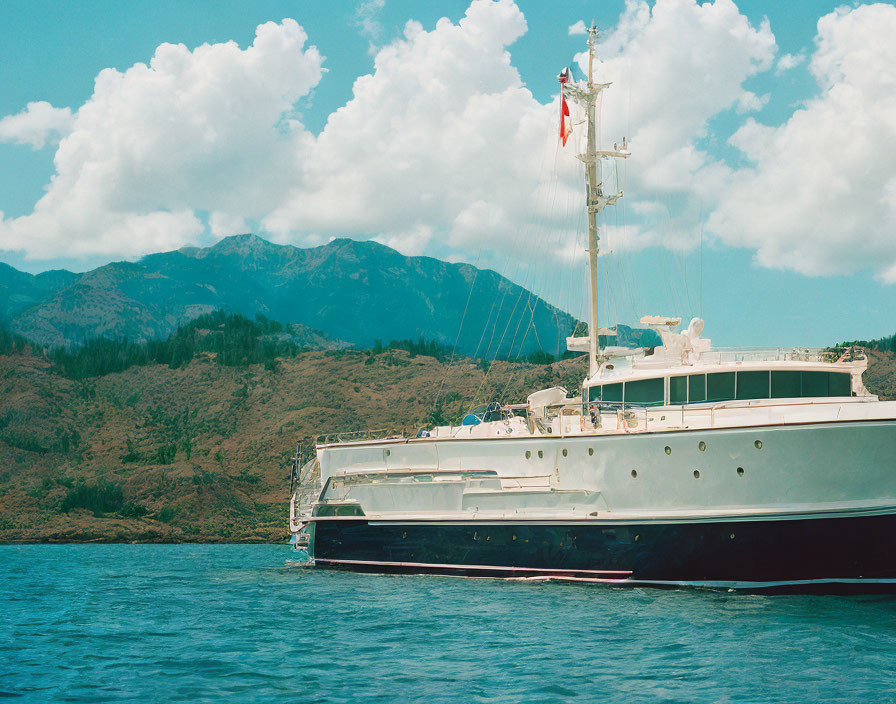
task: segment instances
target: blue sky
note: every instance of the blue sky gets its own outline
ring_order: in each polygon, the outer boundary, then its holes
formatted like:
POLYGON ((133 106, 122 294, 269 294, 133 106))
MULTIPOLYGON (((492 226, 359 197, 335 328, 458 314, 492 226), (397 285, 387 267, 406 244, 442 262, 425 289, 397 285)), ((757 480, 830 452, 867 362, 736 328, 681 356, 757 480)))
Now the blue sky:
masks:
MULTIPOLYGON (((717 109, 710 104, 694 118, 705 125, 683 139, 713 162, 683 176, 694 183, 685 195, 660 187, 652 194, 643 186, 656 180, 643 165, 634 164, 632 181, 626 184, 626 232, 638 230, 648 243, 643 246, 609 246, 610 253, 601 260, 605 272, 602 319, 632 323, 642 314, 654 313, 690 315, 701 314, 707 318, 707 334, 722 345, 816 345, 892 333, 896 328, 896 291, 890 255, 896 263, 896 240, 893 221, 883 222, 892 211, 871 208, 879 199, 876 189, 886 194, 892 170, 868 174, 860 162, 850 163, 848 154, 829 165, 833 177, 845 180, 850 197, 837 210, 835 231, 824 235, 825 219, 816 224, 805 224, 805 213, 795 209, 789 217, 800 233, 777 236, 742 232, 751 218, 738 194, 756 199, 758 228, 766 221, 770 233, 780 226, 777 210, 802 198, 806 189, 814 189, 816 202, 825 203, 818 186, 797 169, 781 174, 768 156, 749 154, 728 140, 751 121, 772 131, 742 132, 741 144, 786 144, 805 141, 808 152, 779 152, 782 161, 806 165, 810 175, 815 171, 804 155, 824 152, 825 143, 813 143, 811 131, 790 120, 805 104, 858 81, 849 70, 850 61, 868 62, 868 72, 875 73, 874 60, 891 67, 896 63, 887 39, 878 50, 883 56, 863 56, 864 44, 875 45, 874 38, 868 36, 867 26, 886 28, 889 14, 882 11, 873 16, 858 5, 850 6, 856 11, 830 23, 830 30, 819 40, 819 18, 832 14, 839 2, 800 2, 776 3, 741 0, 732 12, 721 12, 704 34, 695 34, 694 45, 706 39, 705 63, 698 53, 687 75, 675 74, 676 90, 672 95, 685 106, 699 102, 699 95, 689 95, 689 89, 747 92, 758 99, 752 110, 743 110, 720 94, 717 109), (714 59, 712 51, 726 51, 713 45, 707 33, 740 29, 747 25, 750 35, 728 53, 714 59), (846 66, 838 82, 820 87, 811 66, 846 66), (638 217, 630 204, 646 204, 652 197, 670 213, 663 217, 638 217), (724 75, 705 77, 730 58, 733 71, 743 71, 732 86, 723 85, 724 75), (715 169, 724 167, 725 188, 713 188, 715 169), (871 224, 874 234, 864 238, 869 212, 876 218, 871 224), (681 240, 678 247, 663 241, 666 236, 681 240), (848 183, 862 183, 864 188, 849 192, 848 183), (865 38, 861 44, 853 38, 858 33, 865 38), (862 196, 869 198, 869 207, 863 207, 862 196), (780 63, 786 54, 795 60, 780 63), (830 250, 831 256, 814 254, 830 250), (840 261, 845 275, 838 274, 840 261)), ((650 9, 657 17, 644 21, 643 36, 636 30, 626 38, 618 28, 621 17, 635 18, 635 5, 617 1, 593 2, 572 1, 561 5, 521 0, 517 4, 527 27, 521 34, 518 17, 512 12, 495 13, 494 24, 484 23, 487 32, 494 31, 495 51, 483 53, 480 76, 471 67, 463 68, 448 39, 440 45, 439 32, 448 36, 447 29, 436 30, 436 22, 444 16, 455 26, 468 11, 469 2, 440 2, 424 3, 393 0, 378 2, 159 2, 144 4, 109 2, 33 2, 7 0, 0 7, 0 117, 20 114, 30 102, 41 101, 75 112, 94 95, 96 75, 110 67, 123 73, 139 62, 147 63, 162 43, 184 44, 191 53, 198 45, 234 41, 243 50, 252 45, 258 25, 293 18, 308 37, 304 45, 289 54, 306 63, 307 81, 285 82, 275 90, 277 100, 296 98, 284 116, 302 123, 302 135, 290 135, 290 139, 317 139, 321 143, 303 159, 321 158, 324 128, 335 112, 349 105, 342 118, 350 134, 357 134, 368 124, 392 125, 408 118, 408 130, 420 130, 419 151, 427 154, 433 147, 427 141, 426 120, 433 116, 433 131, 455 126, 458 116, 444 126, 436 121, 453 105, 451 96, 429 110, 426 106, 426 89, 409 79, 407 91, 417 107, 413 113, 398 105, 390 115, 380 115, 378 105, 386 105, 402 94, 402 59, 409 74, 426 69, 458 95, 467 89, 452 86, 452 62, 457 62, 461 78, 482 82, 485 96, 501 92, 509 102, 495 105, 498 112, 521 106, 533 127, 503 143, 499 123, 484 141, 484 150, 495 149, 488 159, 508 164, 500 183, 526 179, 529 162, 516 158, 544 117, 545 133, 555 129, 551 104, 556 95, 556 74, 582 48, 583 36, 570 34, 568 28, 579 20, 594 21, 611 35, 609 41, 619 43, 617 64, 610 60, 606 66, 637 65, 638 42, 647 45, 651 20, 658 24, 661 9, 672 22, 677 12, 687 30, 690 16, 683 0, 670 0, 650 9), (353 82, 374 70, 375 56, 402 39, 408 20, 418 21, 423 31, 432 33, 432 40, 388 65, 384 54, 376 60, 384 64, 373 84, 378 98, 367 103, 354 99, 353 82), (512 69, 518 73, 524 88, 532 92, 529 103, 514 91, 512 69), (510 73, 500 62, 500 52, 505 46, 510 53, 510 73), (324 58, 320 63, 306 51, 313 44, 324 58), (445 51, 433 58, 425 52, 445 51), (387 78, 389 70, 399 75, 387 78)), ((468 174, 456 185, 450 181, 458 166, 444 166, 444 177, 433 189, 438 200, 449 191, 460 205, 445 206, 450 215, 483 193, 483 210, 469 209, 469 220, 452 221, 447 215, 429 220, 400 208, 425 208, 421 203, 397 204, 392 211, 380 206, 367 224, 364 220, 365 202, 359 195, 357 213, 333 225, 352 237, 375 237, 409 253, 424 253, 491 266, 584 317, 584 299, 579 291, 582 275, 581 220, 553 221, 553 217, 536 211, 518 216, 545 221, 526 230, 526 236, 547 235, 548 245, 562 249, 564 232, 578 241, 577 249, 565 258, 541 257, 538 243, 515 248, 513 233, 521 227, 509 214, 504 220, 489 213, 489 209, 509 211, 517 205, 507 186, 497 184, 495 175, 480 184, 470 184, 468 174), (458 230, 464 222, 473 222, 485 229, 507 227, 508 234, 494 244, 458 230), (403 218, 416 222, 406 230, 399 225, 403 218), (550 229, 557 223, 558 235, 550 229)), ((80 271, 112 260, 137 257, 141 251, 153 251, 155 242, 181 244, 176 235, 155 232, 152 238, 117 249, 115 243, 127 238, 121 224, 105 212, 96 217, 96 223, 108 222, 108 236, 87 243, 93 210, 82 213, 76 209, 80 190, 65 191, 58 185, 54 198, 60 211, 54 222, 61 234, 33 247, 30 238, 41 236, 25 227, 11 228, 5 237, 0 223, 0 260, 32 273, 61 266, 80 271), (83 215, 88 224, 72 230, 70 235, 65 234, 66 217, 76 220, 83 215), (83 239, 86 245, 74 247, 70 242, 83 239)), ((188 241, 209 244, 236 222, 276 240, 309 246, 334 235, 321 225, 327 211, 302 219, 312 201, 337 203, 328 205, 335 218, 342 183, 311 194, 289 193, 290 183, 281 183, 284 195, 263 212, 249 206, 231 211, 216 204, 228 199, 198 192, 190 216, 181 218, 176 225, 188 241), (214 233, 211 224, 211 210, 220 209, 221 227, 214 233)), ((56 154, 58 140, 49 139, 41 149, 7 137, 0 131, 0 207, 6 223, 30 214, 57 172, 54 156, 64 172, 85 164, 71 165, 71 155, 56 154)), ((306 162, 278 167, 281 181, 302 177, 311 181, 337 177, 313 165, 309 175, 306 162)), ((128 204, 140 216, 153 209, 172 213, 184 204, 157 193, 149 202, 128 204)), ((567 194, 561 182, 546 207, 550 212, 569 211, 577 181, 570 180, 567 194)), ((893 84, 884 81, 873 85, 858 85, 859 92, 875 95, 875 105, 892 98, 893 84)), ((144 168, 158 171, 135 181, 156 189, 165 179, 165 164, 148 164, 144 168)), ((185 161, 178 166, 201 180, 209 164, 207 153, 198 164, 185 161)), ((893 134, 883 132, 874 136, 883 156, 890 153, 893 134)), ((395 194, 379 195, 373 187, 367 195, 377 206, 395 194)), ((218 80, 209 67, 228 64, 203 64, 204 80, 218 80)), ((657 120, 660 129, 684 110, 671 106, 668 121, 657 120)), ((872 109, 859 106, 853 124, 867 124, 863 110, 872 109)), ((386 144, 390 133, 371 130, 367 143, 381 136, 386 144)), ((451 161, 450 148, 444 153, 434 152, 433 161, 451 161)), ((384 180, 379 166, 370 172, 369 181, 384 180)), ((614 78, 631 106, 626 81, 614 78)), ((533 186, 540 189, 552 176, 546 171, 533 186)), ((568 165, 559 167, 569 180, 576 178, 568 165)), ((103 168, 116 159, 105 154, 99 162, 103 168)), ((823 117, 831 111, 822 104, 814 115, 823 117)), ((464 110, 469 110, 471 94, 463 93, 464 110)), ((405 183, 397 179, 391 190, 407 189, 405 183)), ((226 164, 237 164, 245 156, 233 155, 226 164)), ((611 226, 620 223, 618 213, 606 220, 611 226)), ((639 156, 637 140, 633 142, 633 163, 639 156)), ((338 124, 333 123, 333 141, 339 141, 338 124)), ((665 47, 649 46, 660 58, 665 47)), ((680 55, 684 47, 675 45, 672 56, 680 55)), ((334 165, 346 156, 333 154, 334 165)), ((846 138, 831 133, 831 139, 842 141, 846 138)), ((110 179, 121 177, 110 168, 110 179)), ((809 211, 818 211, 817 205, 808 204, 809 211)), ((530 162, 544 165, 545 157, 530 162)), ((623 125, 635 131, 639 125, 623 125)), ((128 145, 128 135, 119 136, 128 145)), ((357 168, 366 168, 363 158, 357 168)), ((642 98, 635 92, 634 102, 642 98)), ((731 5, 719 0, 716 5, 731 5)))

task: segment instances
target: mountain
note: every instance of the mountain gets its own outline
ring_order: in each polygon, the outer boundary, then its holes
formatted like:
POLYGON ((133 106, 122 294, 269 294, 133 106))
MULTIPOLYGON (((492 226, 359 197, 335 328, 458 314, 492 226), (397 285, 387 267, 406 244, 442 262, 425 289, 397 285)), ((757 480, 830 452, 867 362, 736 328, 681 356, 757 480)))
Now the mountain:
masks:
POLYGON ((369 348, 378 340, 425 338, 453 347, 457 337, 459 352, 483 356, 524 354, 539 350, 558 355, 575 319, 493 271, 421 256, 409 257, 377 242, 340 239, 308 249, 274 244, 252 234, 227 237, 215 245, 149 255, 136 262, 116 262, 82 274, 48 272, 33 277, 5 265, 0 270, 0 317, 12 331, 49 346, 72 346, 97 337, 142 341, 167 336, 180 324, 220 308, 251 317, 259 314, 284 323, 298 323, 323 333, 326 337, 369 348))
POLYGON ((69 285, 79 277, 79 275, 65 270, 53 270, 34 275, 19 271, 4 263, 0 262, 0 321, 8 320, 24 310, 42 302, 59 290, 69 285))

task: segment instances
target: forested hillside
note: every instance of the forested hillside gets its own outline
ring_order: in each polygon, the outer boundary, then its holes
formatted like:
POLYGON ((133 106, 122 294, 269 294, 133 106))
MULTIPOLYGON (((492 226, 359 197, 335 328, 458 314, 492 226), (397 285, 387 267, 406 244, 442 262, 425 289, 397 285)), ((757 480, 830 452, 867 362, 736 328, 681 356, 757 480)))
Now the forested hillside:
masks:
POLYGON ((73 353, 48 352, 4 335, 0 357, 0 540, 105 540, 178 541, 279 540, 287 534, 288 461, 298 441, 313 435, 347 430, 387 428, 413 430, 428 421, 459 418, 471 405, 494 399, 520 399, 536 388, 559 383, 575 389, 585 373, 581 358, 542 365, 498 361, 491 365, 465 358, 453 360, 433 344, 408 340, 367 350, 312 350, 264 345, 270 323, 261 323, 262 335, 246 335, 248 320, 227 317, 211 330, 188 326, 168 344, 137 345, 104 343, 73 353))

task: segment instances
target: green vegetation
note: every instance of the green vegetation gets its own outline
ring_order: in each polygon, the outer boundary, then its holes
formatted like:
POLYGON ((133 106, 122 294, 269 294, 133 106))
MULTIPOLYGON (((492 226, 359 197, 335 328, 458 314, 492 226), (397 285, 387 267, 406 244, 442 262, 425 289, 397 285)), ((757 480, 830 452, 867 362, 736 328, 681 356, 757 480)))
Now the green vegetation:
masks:
POLYGON ((120 516, 127 518, 136 518, 145 516, 148 512, 147 508, 145 506, 131 502, 126 502, 118 512, 120 516))
POLYGON ((8 355, 11 354, 24 354, 32 347, 36 347, 35 345, 23 337, 12 333, 0 326, 0 354, 8 355))
POLYGON ((96 514, 109 513, 119 511, 125 504, 122 486, 115 483, 101 481, 95 484, 78 483, 68 491, 60 506, 60 512, 68 513, 72 510, 80 508, 91 510, 96 514))
POLYGON ((857 346, 896 353, 896 334, 892 335, 870 340, 859 340, 840 343, 837 347, 857 346))
POLYGON ((259 315, 254 322, 238 314, 216 311, 199 317, 180 327, 167 340, 155 340, 140 344, 106 339, 95 339, 72 351, 61 348, 52 351, 51 357, 58 370, 65 376, 72 379, 82 379, 123 371, 131 367, 152 364, 164 364, 173 369, 183 367, 201 353, 214 353, 216 362, 224 366, 245 367, 251 364, 262 364, 274 371, 276 357, 294 357, 305 349, 292 341, 284 325, 259 315))
MULTIPOLYGON (((278 371, 278 359, 292 358, 308 350, 294 341, 287 326, 260 315, 253 321, 239 314, 217 311, 200 316, 180 327, 166 339, 140 343, 102 338, 93 339, 79 347, 47 349, 0 327, 0 354, 23 354, 39 352, 52 361, 56 372, 72 380, 83 381, 125 371, 133 367, 161 364, 173 369, 184 367, 203 353, 212 353, 217 364, 230 367, 247 367, 253 364, 263 364, 265 371, 278 371)), ((429 356, 445 364, 452 356, 452 347, 420 337, 416 340, 406 339, 393 340, 387 344, 378 339, 368 353, 366 364, 372 364, 378 356, 397 350, 405 350, 409 357, 429 356)), ((500 354, 496 360, 543 365, 570 358, 571 354, 554 355, 539 349, 524 355, 500 354)), ((387 366, 407 366, 407 361, 395 355, 387 355, 383 360, 387 366)), ((342 349, 327 351, 328 355, 340 361, 349 351, 342 349)), ((64 451, 78 447, 79 438, 73 437, 60 442, 70 444, 64 451)), ((85 386, 79 390, 86 397, 91 393, 91 386, 85 386)), ((492 360, 480 360, 482 369, 487 369, 492 360)), ((126 462, 136 461, 137 457, 130 457, 126 462)))
POLYGON ((429 356, 441 361, 450 357, 451 352, 451 348, 431 340, 429 342, 420 336, 417 341, 410 339, 392 340, 388 345, 384 346, 381 340, 376 340, 371 350, 372 355, 378 355, 390 350, 394 350, 398 349, 407 351, 412 359, 418 355, 423 356, 429 356))

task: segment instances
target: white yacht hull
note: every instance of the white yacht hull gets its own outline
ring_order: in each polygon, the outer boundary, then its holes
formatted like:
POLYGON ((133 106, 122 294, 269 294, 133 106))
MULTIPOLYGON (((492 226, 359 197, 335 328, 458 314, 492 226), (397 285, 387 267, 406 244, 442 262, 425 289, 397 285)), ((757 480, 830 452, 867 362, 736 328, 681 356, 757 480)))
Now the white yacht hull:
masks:
POLYGON ((324 488, 308 527, 313 557, 318 565, 345 569, 535 578, 559 578, 634 583, 764 588, 812 584, 835 588, 896 590, 896 420, 872 420, 552 437, 380 441, 323 447, 319 451, 324 488))

